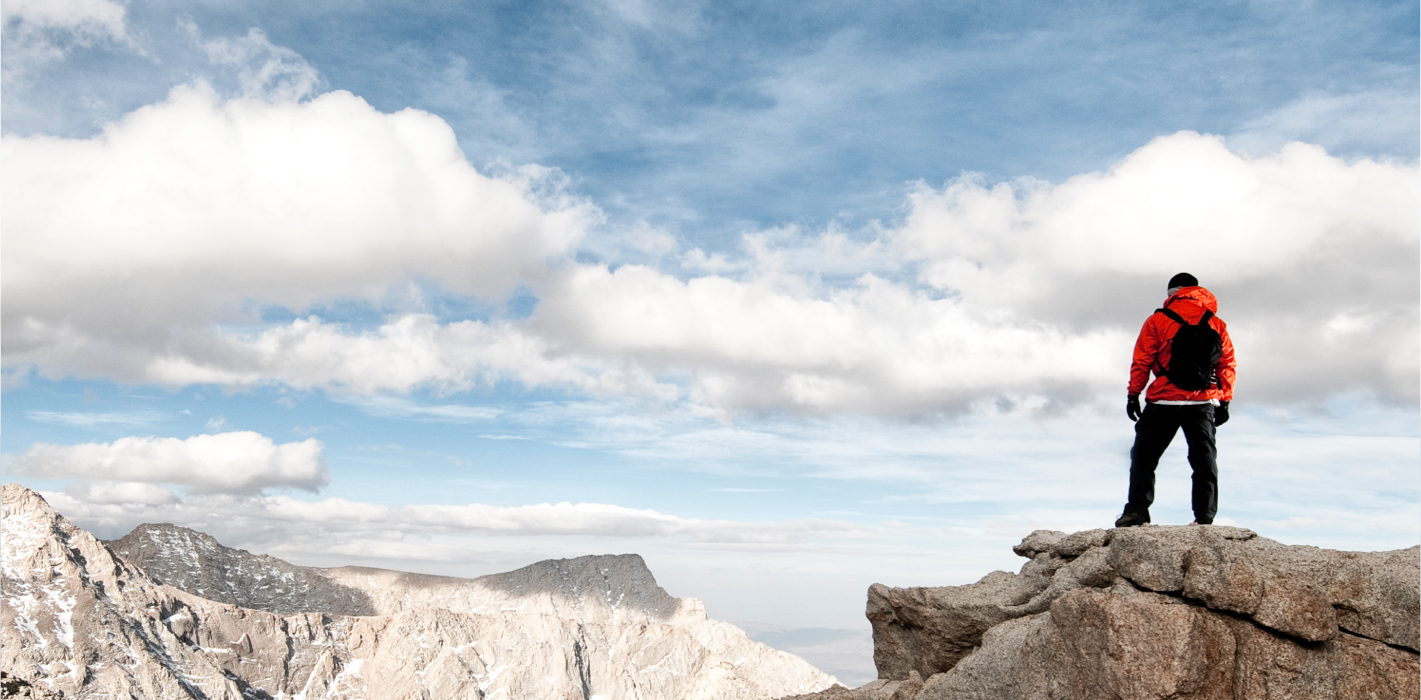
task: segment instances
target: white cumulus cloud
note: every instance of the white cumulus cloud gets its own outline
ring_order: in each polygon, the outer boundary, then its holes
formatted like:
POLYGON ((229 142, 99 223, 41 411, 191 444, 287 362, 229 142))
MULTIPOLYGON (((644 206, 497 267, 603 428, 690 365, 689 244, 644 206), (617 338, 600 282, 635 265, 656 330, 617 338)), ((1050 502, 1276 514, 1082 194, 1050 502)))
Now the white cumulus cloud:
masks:
POLYGON ((1305 400, 1357 389, 1404 401, 1416 400, 1418 383, 1418 298, 1421 294, 1421 215, 1421 180, 1416 165, 1335 158, 1316 146, 1292 142, 1275 154, 1254 158, 1231 152, 1220 138, 1185 132, 1154 140, 1105 172, 1080 175, 1058 185, 1035 182, 987 186, 971 178, 914 193, 912 214, 892 237, 918 261, 924 283, 970 302, 1081 331, 1114 326, 1134 332, 1154 306, 1164 300, 1165 282, 1175 272, 1190 271, 1220 298, 1219 316, 1228 321, 1240 358, 1239 391, 1262 399, 1305 400))
POLYGON ((102 505, 154 506, 174 504, 179 500, 175 494, 162 486, 156 484, 137 482, 78 482, 66 488, 65 493, 80 501, 102 505))
POLYGON ((0 150, 6 164, 0 198, 5 254, 3 262, 4 354, 7 365, 32 363, 45 371, 144 381, 151 362, 195 345, 219 356, 225 349, 211 334, 212 323, 254 323, 263 304, 298 309, 316 301, 345 297, 376 299, 398 282, 432 280, 451 292, 497 298, 541 273, 548 259, 561 259, 594 212, 580 204, 534 196, 540 173, 531 170, 513 179, 487 178, 467 163, 447 123, 418 109, 382 114, 354 95, 335 91, 305 102, 242 99, 220 102, 208 87, 176 88, 167 101, 138 110, 89 139, 4 136, 0 150))
POLYGON ((183 486, 196 493, 254 494, 271 487, 292 487, 315 491, 330 481, 320 441, 313 439, 279 445, 255 432, 243 431, 195 436, 187 439, 146 437, 125 437, 109 443, 89 443, 69 446, 38 443, 8 465, 16 473, 51 479, 74 479, 102 482, 130 482, 122 485, 85 485, 79 495, 100 503, 123 502, 123 496, 136 496, 136 503, 164 502, 153 489, 145 489, 141 485, 171 484, 183 486))
POLYGON ((714 276, 685 281, 643 266, 623 266, 615 271, 586 266, 565 278, 543 301, 533 327, 592 357, 628 359, 656 371, 689 370, 696 390, 710 405, 730 409, 783 409, 815 413, 920 414, 960 410, 970 402, 1007 393, 1088 393, 1128 360, 1128 338, 1113 329, 1067 334, 1059 326, 963 302, 866 274, 851 287, 819 289, 770 277, 743 281, 714 276))
POLYGON ((165 384, 282 385, 373 395, 431 389, 454 393, 506 382, 589 395, 630 395, 689 402, 727 415, 740 411, 916 416, 951 414, 1002 397, 1048 408, 1123 389, 1134 336, 1175 272, 1190 271, 1217 295, 1239 352, 1239 397, 1254 401, 1317 401, 1358 390, 1401 403, 1417 399, 1421 282, 1421 181, 1416 164, 1341 159, 1301 142, 1256 158, 1230 150, 1222 138, 1186 132, 1155 139, 1110 168, 1054 184, 1036 181, 989 184, 974 176, 910 190, 903 220, 871 229, 872 240, 856 243, 835 229, 816 236, 790 229, 747 236, 743 258, 685 277, 685 268, 575 263, 575 245, 594 211, 576 203, 540 198, 530 184, 484 177, 466 163, 444 121, 420 111, 381 114, 346 92, 305 101, 217 100, 203 88, 183 88, 87 140, 4 137, 4 355, 7 368, 165 384), (368 325, 333 323, 314 316, 263 324, 255 311, 265 304, 296 311, 332 299, 378 300, 397 286, 423 280, 454 296, 494 299, 522 287, 539 299, 529 318, 444 319, 420 303, 368 325))
POLYGON ((255 334, 212 336, 199 345, 174 348, 175 352, 153 359, 143 373, 147 380, 178 386, 203 383, 243 386, 275 381, 299 388, 337 389, 369 395, 387 391, 406 392, 428 386, 447 392, 489 387, 499 380, 513 380, 528 386, 557 387, 595 394, 652 394, 669 398, 677 389, 659 384, 646 371, 602 367, 592 362, 560 355, 551 341, 509 322, 460 321, 442 324, 431 314, 407 314, 393 317, 374 330, 353 330, 312 317, 269 328, 255 334))

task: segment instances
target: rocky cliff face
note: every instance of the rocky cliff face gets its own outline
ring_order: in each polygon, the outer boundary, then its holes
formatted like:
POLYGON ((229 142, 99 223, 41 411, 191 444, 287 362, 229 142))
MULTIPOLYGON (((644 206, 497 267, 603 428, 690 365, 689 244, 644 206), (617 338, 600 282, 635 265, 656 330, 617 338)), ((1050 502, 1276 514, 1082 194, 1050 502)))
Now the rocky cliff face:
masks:
POLYGON ((13 484, 3 491, 3 605, 0 609, 0 654, 7 677, 37 692, 81 698, 204 698, 228 700, 291 697, 313 700, 436 698, 700 699, 761 700, 828 687, 834 680, 799 659, 750 641, 735 627, 707 619, 699 601, 669 597, 636 555, 542 562, 514 572, 470 580, 358 568, 311 569, 221 546, 206 535, 168 525, 144 526, 108 547, 55 513, 39 495, 13 484))
POLYGON ((1073 533, 1036 531, 1013 550, 1029 560, 1018 574, 996 572, 968 586, 899 589, 876 585, 870 588, 867 615, 873 625, 879 680, 853 691, 840 687, 797 698, 824 700, 1037 700, 1113 698, 1214 700, 1416 698, 1421 694, 1418 633, 1421 622, 1421 548, 1365 554, 1283 545, 1242 529, 1216 526, 1146 527, 1073 533))

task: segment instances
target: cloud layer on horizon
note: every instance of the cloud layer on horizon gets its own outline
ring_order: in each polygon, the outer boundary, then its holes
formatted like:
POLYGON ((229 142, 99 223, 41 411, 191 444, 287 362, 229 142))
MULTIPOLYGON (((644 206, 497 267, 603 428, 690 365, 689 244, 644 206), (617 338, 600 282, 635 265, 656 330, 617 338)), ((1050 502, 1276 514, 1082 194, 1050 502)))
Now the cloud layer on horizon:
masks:
MULTIPOLYGON (((454 572, 461 557, 509 552, 585 554, 589 548, 693 552, 708 548, 769 552, 784 548, 892 558, 908 556, 903 548, 932 547, 946 539, 1013 541, 1034 529, 1086 530, 1114 517, 1123 494, 1120 416, 1084 413, 1066 424, 1025 429, 1014 416, 972 416, 965 431, 943 431, 940 426, 838 419, 836 426, 802 422, 752 435, 731 425, 709 430, 693 419, 676 426, 630 425, 621 429, 641 432, 647 449, 668 450, 683 470, 693 471, 696 459, 736 463, 735 454, 763 456, 772 466, 757 465, 738 478, 715 483, 784 484, 815 490, 814 481, 849 483, 857 499, 848 510, 822 510, 812 493, 737 496, 734 500, 784 504, 761 516, 698 517, 610 502, 553 502, 489 492, 483 497, 505 503, 407 501, 334 497, 305 499, 239 490, 176 493, 150 483, 113 481, 114 472, 73 474, 61 491, 41 490, 63 514, 104 537, 117 537, 142 522, 172 522, 209 532, 227 544, 328 565, 367 564, 433 571, 454 572), (804 515, 774 519, 793 500, 804 515)), ((1229 465, 1222 473, 1229 495, 1228 516, 1272 538, 1347 549, 1408 546, 1417 533, 1415 496, 1395 490, 1417 457, 1415 437, 1388 433, 1361 436, 1355 426, 1320 417, 1305 426, 1280 426, 1252 409, 1230 423, 1229 465)), ((1174 468, 1163 470, 1155 513, 1161 522, 1188 521, 1188 475, 1177 453, 1174 468)), ((601 449, 625 442, 601 424, 586 427, 587 439, 607 441, 601 449)), ((467 498, 485 487, 456 479, 448 493, 467 498)), ((1385 414, 1381 419, 1401 424, 1405 417, 1385 414)))
POLYGON ((415 504, 395 506, 331 498, 311 502, 283 496, 243 496, 236 494, 192 495, 184 498, 151 496, 143 482, 83 483, 61 492, 45 492, 45 497, 68 517, 116 536, 143 522, 176 522, 212 533, 241 534, 245 541, 281 541, 297 530, 303 539, 360 539, 383 540, 424 537, 441 534, 511 537, 572 536, 607 538, 683 538, 692 543, 772 546, 824 538, 859 540, 869 534, 864 527, 837 519, 803 518, 781 522, 746 522, 724 519, 685 518, 652 510, 597 503, 545 503, 520 506, 415 504))

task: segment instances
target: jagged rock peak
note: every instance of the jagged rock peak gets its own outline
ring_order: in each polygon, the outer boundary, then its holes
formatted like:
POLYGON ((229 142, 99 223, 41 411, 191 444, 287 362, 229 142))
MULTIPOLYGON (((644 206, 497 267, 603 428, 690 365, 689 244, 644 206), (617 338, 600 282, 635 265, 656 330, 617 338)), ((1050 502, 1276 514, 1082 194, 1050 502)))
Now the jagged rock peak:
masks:
POLYGON ((223 546, 212 536, 189 528, 163 523, 140 525, 121 539, 105 542, 109 547, 129 562, 142 568, 152 580, 212 600, 283 615, 307 612, 320 612, 342 615, 375 615, 376 610, 368 595, 362 591, 333 582, 316 569, 294 565, 277 558, 223 546))
MULTIPOLYGON (((360 579, 380 615, 351 616, 314 612, 285 615, 214 601, 159 583, 55 512, 40 496, 20 486, 4 486, 3 580, 0 584, 0 653, 6 685, 38 697, 251 700, 300 697, 306 700, 404 700, 408 698, 616 698, 620 700, 762 700, 829 687, 834 680, 796 657, 753 642, 731 625, 707 619, 697 601, 671 599, 655 583, 639 556, 591 557, 542 563, 511 573, 474 581, 371 569, 305 570, 315 575, 360 579), (666 621, 652 619, 665 612, 667 599, 677 604, 666 621), (638 580, 649 584, 647 591, 632 588, 638 580)), ((129 543, 172 544, 182 556, 146 553, 155 570, 196 556, 196 581, 203 581, 203 568, 230 574, 233 585, 287 563, 224 548, 202 534, 154 525, 129 543), (236 560, 242 569, 221 569, 236 560)))
POLYGON ((658 621, 670 619, 681 606, 681 601, 673 597, 658 585, 643 559, 637 554, 594 555, 568 559, 544 560, 511 572, 481 577, 475 580, 485 587, 506 592, 512 596, 548 594, 576 600, 583 603, 594 602, 610 609, 631 608, 645 612, 651 618, 658 621))
POLYGON ((652 623, 691 622, 705 619, 704 607, 696 598, 677 599, 659 587, 640 555, 591 555, 572 559, 541 561, 511 572, 470 579, 357 567, 319 569, 331 582, 364 592, 379 614, 394 614, 411 609, 437 607, 465 614, 487 614, 505 611, 619 623, 652 623))
POLYGON ((819 700, 1005 700, 1061 698, 1190 698, 1198 700, 1416 698, 1421 692, 1418 634, 1421 623, 1421 547, 1387 552, 1347 552, 1281 544, 1246 529, 1216 526, 1147 526, 1071 533, 1037 530, 1013 549, 1028 560, 1019 573, 994 572, 972 585, 928 588, 892 588, 876 584, 869 589, 867 615, 873 626, 879 680, 854 690, 839 687, 799 698, 819 700))
POLYGON ((162 620, 182 604, 171 595, 178 591, 152 583, 142 572, 114 555, 97 539, 60 516, 39 494, 14 484, 5 484, 0 495, 0 527, 3 531, 3 565, 0 569, 0 666, 16 689, 28 685, 33 697, 110 698, 207 698, 211 700, 243 700, 245 684, 228 678, 210 656, 182 642, 162 620))

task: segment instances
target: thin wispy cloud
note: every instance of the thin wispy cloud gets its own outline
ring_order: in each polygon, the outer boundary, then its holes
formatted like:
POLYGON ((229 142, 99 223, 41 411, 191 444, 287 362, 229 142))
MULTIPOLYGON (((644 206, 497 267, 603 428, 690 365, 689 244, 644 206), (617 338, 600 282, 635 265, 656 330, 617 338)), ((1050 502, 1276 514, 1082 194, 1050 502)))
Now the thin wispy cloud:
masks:
MULTIPOLYGON (((1276 151, 1289 141, 1303 141, 1321 145, 1336 155, 1353 156, 1390 150, 1393 144, 1406 144, 1421 139, 1409 126, 1410 116, 1421 111, 1421 95, 1408 83, 1394 86, 1381 86, 1358 92, 1311 92, 1240 125, 1228 138, 1231 147, 1247 152, 1261 154, 1276 151)), ((1400 153, 1415 152, 1420 144, 1400 153)))
POLYGON ((253 27, 242 37, 219 37, 204 41, 197 26, 189 22, 183 25, 193 36, 214 65, 231 67, 237 70, 243 97, 279 101, 296 101, 312 96, 321 79, 318 71, 296 52, 289 48, 272 44, 262 30, 253 27))
POLYGON ((386 417, 414 418, 444 422, 469 423, 485 423, 502 415, 505 411, 500 408, 449 404, 428 405, 405 399, 385 396, 365 397, 342 396, 335 399, 339 401, 349 403, 372 415, 386 417))
POLYGON ((58 424, 91 429, 106 426, 119 426, 132 429, 155 425, 169 419, 165 414, 154 412, 71 412, 36 410, 25 411, 26 418, 41 423, 58 424))
POLYGON ((3 36, 6 46, 3 59, 3 79, 8 83, 25 78, 34 69, 62 59, 76 49, 83 49, 99 43, 108 43, 130 51, 142 51, 131 35, 124 3, 106 0, 55 1, 51 0, 10 0, 0 10, 0 19, 3 23, 3 36))

